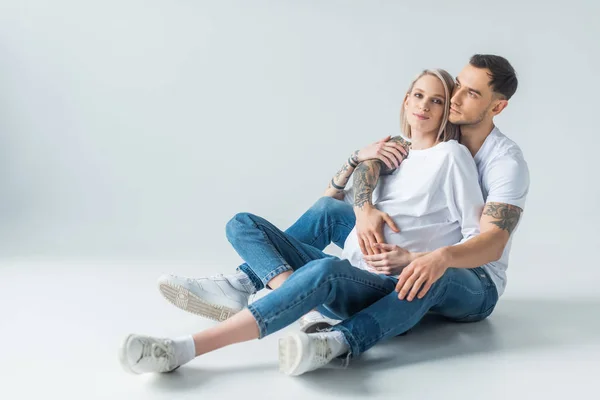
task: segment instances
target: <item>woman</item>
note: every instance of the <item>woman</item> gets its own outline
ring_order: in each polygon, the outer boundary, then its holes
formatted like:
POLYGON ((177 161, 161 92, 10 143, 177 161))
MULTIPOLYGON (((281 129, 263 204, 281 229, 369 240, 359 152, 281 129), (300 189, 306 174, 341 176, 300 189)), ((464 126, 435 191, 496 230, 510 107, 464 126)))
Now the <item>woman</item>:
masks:
MULTIPOLYGON (((120 354, 120 360, 125 370, 136 373, 171 371, 201 355, 231 344, 264 337, 285 327, 316 307, 322 306, 343 321, 326 332, 310 334, 300 332, 280 340, 280 370, 290 375, 297 375, 318 368, 339 356, 356 356, 382 339, 402 333, 411 328, 430 310, 457 320, 466 319, 487 307, 491 297, 481 295, 494 290, 483 270, 449 269, 427 276, 421 276, 414 284, 408 301, 399 300, 396 291, 397 278, 368 271, 369 266, 378 267, 374 262, 364 261, 357 235, 351 233, 346 240, 342 258, 331 256, 284 233, 262 218, 249 214, 238 214, 227 225, 227 235, 234 248, 259 277, 261 268, 286 267, 295 271, 279 288, 216 326, 196 334, 172 340, 132 334, 125 338, 120 354)), ((405 96, 401 113, 403 132, 412 142, 409 155, 396 172, 382 179, 374 194, 374 202, 380 210, 389 214, 402 229, 399 233, 389 229, 384 232, 386 247, 397 245, 412 252, 427 251, 467 240, 478 233, 479 216, 483 203, 474 162, 468 150, 457 143, 457 128, 448 124, 449 102, 454 80, 444 70, 425 70, 411 85, 405 96)), ((400 252, 395 262, 399 266, 407 265, 411 260, 403 260, 400 252)))

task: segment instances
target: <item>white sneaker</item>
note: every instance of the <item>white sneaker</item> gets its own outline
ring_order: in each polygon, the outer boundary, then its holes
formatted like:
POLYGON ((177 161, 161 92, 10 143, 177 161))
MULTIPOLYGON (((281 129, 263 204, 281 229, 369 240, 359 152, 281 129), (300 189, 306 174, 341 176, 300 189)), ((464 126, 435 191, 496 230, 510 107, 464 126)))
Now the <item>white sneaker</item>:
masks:
POLYGON ((194 279, 170 275, 164 275, 159 278, 158 282, 159 290, 166 299, 180 309, 218 321, 223 321, 245 308, 248 304, 249 294, 245 292, 235 289, 225 277, 221 275, 205 278, 194 279))
POLYGON ((120 362, 124 370, 130 373, 138 374, 154 372, 158 373, 171 372, 179 367, 175 355, 173 344, 172 340, 132 334, 126 337, 120 349, 119 356, 120 362))
POLYGON ((326 332, 322 333, 308 334, 301 332, 297 332, 279 340, 279 370, 287 375, 297 376, 307 372, 315 370, 328 364, 337 357, 347 351, 347 345, 339 341, 335 336, 334 332, 326 332))
POLYGON ((303 316, 299 321, 300 327, 300 331, 306 333, 314 333, 328 330, 330 328, 340 322, 340 320, 331 319, 327 317, 316 311, 311 311, 303 316))

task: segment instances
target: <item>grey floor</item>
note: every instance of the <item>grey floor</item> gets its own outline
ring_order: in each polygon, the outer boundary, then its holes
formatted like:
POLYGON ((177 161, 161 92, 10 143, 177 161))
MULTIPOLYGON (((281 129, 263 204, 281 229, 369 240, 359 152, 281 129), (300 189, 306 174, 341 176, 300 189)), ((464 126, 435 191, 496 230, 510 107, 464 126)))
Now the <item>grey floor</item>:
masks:
MULTIPOLYGON (((156 289, 155 281, 159 274, 174 269, 165 265, 66 262, 60 263, 9 261, 0 263, 1 369, 0 399, 58 398, 97 399, 211 399, 221 398, 260 399, 266 398, 315 399, 341 398, 399 399, 504 399, 509 398, 528 399, 569 397, 596 398, 596 380, 600 373, 600 298, 565 298, 504 296, 490 320, 474 324, 451 324, 428 318, 408 335, 380 344, 345 369, 330 368, 296 378, 287 377, 277 371, 277 340, 285 331, 260 341, 236 345, 197 359, 173 374, 157 376, 133 376, 122 372, 117 360, 117 350, 122 338, 130 331, 168 337, 208 328, 212 323, 179 310, 164 301, 156 289)), ((192 272, 190 266, 177 268, 178 273, 192 272)))

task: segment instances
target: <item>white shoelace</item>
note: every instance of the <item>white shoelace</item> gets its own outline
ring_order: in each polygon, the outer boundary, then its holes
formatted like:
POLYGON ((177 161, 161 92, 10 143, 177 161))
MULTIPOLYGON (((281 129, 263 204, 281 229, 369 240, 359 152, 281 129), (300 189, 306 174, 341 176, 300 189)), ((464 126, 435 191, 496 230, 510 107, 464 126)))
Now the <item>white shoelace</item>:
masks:
POLYGON ((171 361, 175 359, 175 356, 172 350, 171 341, 167 340, 163 341, 157 340, 153 340, 143 339, 143 345, 142 354, 138 362, 146 360, 149 361, 160 369, 160 371, 168 371, 175 367, 170 365, 171 361))
POLYGON ((313 343, 315 347, 314 358, 317 364, 320 366, 327 364, 331 360, 331 356, 332 352, 330 345, 329 347, 328 339, 327 335, 318 334, 315 338, 313 343))
POLYGON ((224 275, 222 274, 217 274, 212 276, 204 278, 192 278, 186 277, 185 279, 190 283, 196 283, 201 279, 206 279, 210 280, 215 279, 220 279, 224 278, 224 275))
MULTIPOLYGON (((337 357, 332 357, 333 352, 328 340, 334 340, 338 342, 342 343, 337 337, 333 336, 327 334, 327 332, 331 332, 331 328, 326 328, 319 331, 315 336, 315 360, 319 368, 333 361, 337 357)), ((340 360, 341 365, 343 368, 347 368, 350 361, 351 354, 349 351, 345 358, 340 360)))

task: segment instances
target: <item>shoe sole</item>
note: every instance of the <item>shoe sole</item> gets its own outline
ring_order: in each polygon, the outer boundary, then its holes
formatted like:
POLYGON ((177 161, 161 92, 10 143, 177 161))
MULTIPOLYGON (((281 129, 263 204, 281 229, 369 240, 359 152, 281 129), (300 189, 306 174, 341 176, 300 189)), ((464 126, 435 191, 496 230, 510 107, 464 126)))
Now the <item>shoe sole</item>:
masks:
POLYGON ((216 321, 220 322, 224 321, 240 311, 221 305, 214 304, 202 299, 180 285, 173 285, 162 281, 159 285, 159 290, 165 299, 177 307, 185 311, 216 321))
POLYGON ((302 360, 302 356, 304 344, 302 339, 297 333, 280 339, 278 349, 279 371, 290 376, 296 376, 301 374, 298 369, 302 360))

